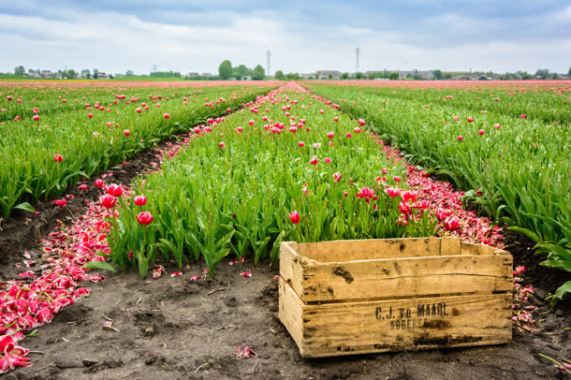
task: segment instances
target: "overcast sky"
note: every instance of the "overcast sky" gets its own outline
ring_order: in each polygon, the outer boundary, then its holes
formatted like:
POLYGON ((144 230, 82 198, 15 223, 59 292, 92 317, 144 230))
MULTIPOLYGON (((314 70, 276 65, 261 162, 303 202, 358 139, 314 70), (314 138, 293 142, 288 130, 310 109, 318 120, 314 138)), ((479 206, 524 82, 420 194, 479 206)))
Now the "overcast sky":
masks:
POLYGON ((191 1, 187 0, 0 0, 0 71, 12 71, 15 66, 52 69, 67 68, 81 69, 88 68, 114 73, 129 70, 147 74, 155 64, 158 70, 175 70, 183 72, 216 72, 220 61, 227 58, 235 65, 243 63, 251 67, 259 63, 266 67, 265 51, 271 49, 271 71, 311 72, 320 69, 355 70, 355 48, 360 47, 360 70, 395 69, 493 70, 498 72, 522 70, 533 72, 538 68, 547 68, 553 71, 566 72, 571 65, 571 0, 455 0, 315 1, 258 1, 216 0, 191 1))

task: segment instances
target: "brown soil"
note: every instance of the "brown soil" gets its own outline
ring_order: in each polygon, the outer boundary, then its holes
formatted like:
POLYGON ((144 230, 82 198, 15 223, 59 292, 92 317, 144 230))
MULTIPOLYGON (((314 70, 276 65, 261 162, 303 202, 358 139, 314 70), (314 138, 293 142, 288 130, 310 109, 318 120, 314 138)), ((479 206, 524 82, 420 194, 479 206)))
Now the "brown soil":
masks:
POLYGON ((142 280, 133 273, 124 273, 111 276, 102 283, 90 285, 93 294, 60 313, 52 323, 39 329, 39 335, 26 340, 27 347, 43 353, 32 355, 33 366, 8 374, 5 379, 156 379, 161 377, 175 379, 203 378, 214 379, 427 379, 548 379, 565 378, 538 356, 539 352, 554 357, 571 356, 571 334, 558 329, 565 319, 549 314, 556 331, 533 334, 515 330, 513 344, 495 347, 360 356, 334 359, 307 360, 300 357, 293 341, 277 319, 277 284, 274 279, 277 269, 245 263, 232 267, 225 261, 211 279, 190 282, 190 272, 173 279, 166 274, 158 280, 142 280), (256 354, 253 358, 237 359, 234 348, 243 344, 250 345, 256 354), (117 331, 103 329, 103 321, 111 319, 117 331), (252 269, 253 278, 240 277, 240 272, 245 269, 252 269))

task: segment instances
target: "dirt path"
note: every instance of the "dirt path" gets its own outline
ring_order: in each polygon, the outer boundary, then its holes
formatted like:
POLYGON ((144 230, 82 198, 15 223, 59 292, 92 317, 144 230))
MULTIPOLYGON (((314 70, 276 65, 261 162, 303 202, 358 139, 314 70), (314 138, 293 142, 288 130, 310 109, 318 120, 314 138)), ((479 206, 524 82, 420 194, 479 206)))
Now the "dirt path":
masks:
POLYGON ((555 355, 563 349, 570 353, 571 344, 562 342, 563 336, 514 332, 515 338, 512 345, 484 348, 360 356, 338 359, 304 360, 298 354, 294 343, 277 319, 277 284, 273 278, 278 270, 246 263, 231 266, 225 261, 212 279, 190 282, 191 272, 174 279, 166 274, 158 280, 141 280, 133 273, 113 275, 100 284, 91 285, 92 294, 58 315, 52 324, 41 328, 38 336, 26 340, 27 347, 44 353, 33 355, 33 366, 7 375, 7 379, 147 379, 167 378, 176 379, 200 378, 217 379, 424 379, 535 379, 558 378, 558 371, 537 359, 538 352, 555 355), (241 344, 251 346, 256 356, 237 360, 234 349, 241 344), (103 323, 109 318, 118 331, 103 329, 103 323), (253 278, 245 278, 239 275, 245 269, 252 269, 253 278))

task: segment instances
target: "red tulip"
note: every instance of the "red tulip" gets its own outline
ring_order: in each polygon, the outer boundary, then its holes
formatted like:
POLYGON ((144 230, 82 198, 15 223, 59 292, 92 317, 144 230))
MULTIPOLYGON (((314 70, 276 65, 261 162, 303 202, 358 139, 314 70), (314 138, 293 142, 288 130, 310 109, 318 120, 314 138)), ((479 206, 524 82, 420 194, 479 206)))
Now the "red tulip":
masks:
POLYGON ((409 191, 404 191, 402 194, 402 200, 406 203, 415 202, 417 199, 417 195, 415 192, 409 191))
POLYGON ((482 136, 485 134, 485 131, 482 129, 479 130, 479 135, 482 136))
POLYGON ((329 157, 325 157, 324 160, 324 162, 328 164, 331 163, 332 159, 329 157))
POLYGON ((117 197, 116 199, 114 196, 107 194, 101 197, 100 198, 100 205, 106 208, 112 208, 116 205, 117 201, 117 197))
POLYGON ((91 119, 93 118, 93 114, 92 113, 88 113, 87 116, 90 120, 91 119))
POLYGON ((86 184, 81 184, 78 186, 78 190, 81 191, 87 191, 89 188, 90 187, 86 184))
POLYGON ((131 133, 129 129, 125 129, 123 132, 123 133, 125 137, 129 137, 131 133))
POLYGON ((143 225, 147 225, 151 224, 154 218, 153 217, 151 213, 147 211, 142 211, 144 212, 140 212, 137 216, 137 220, 139 224, 143 225))
POLYGON ((109 184, 106 189, 107 194, 111 195, 115 197, 119 197, 123 194, 123 190, 121 186, 116 184, 109 184))
POLYGON ((170 119, 170 114, 168 113, 164 113, 163 115, 163 119, 167 120, 170 119))
POLYGON ((527 120, 527 116, 524 112, 524 114, 521 114, 520 118, 525 120, 526 118, 527 120))
POLYGON ((333 122, 338 122, 339 121, 339 117, 337 116, 335 116, 333 120, 335 121, 333 122))
POLYGON ((251 118, 248 123, 250 126, 254 126, 255 123, 253 119, 252 121, 251 118))
POLYGON ((335 182, 340 182, 340 181, 342 177, 341 173, 339 172, 337 172, 333 174, 333 178, 335 182))
POLYGON ((334 137, 334 132, 329 132, 328 131, 327 136, 329 139, 333 139, 334 137))
POLYGON ((291 212, 290 211, 289 216, 290 222, 295 225, 300 223, 301 217, 300 219, 300 214, 296 211, 295 210, 291 212))
POLYGON ((97 188, 102 189, 104 188, 104 181, 101 179, 96 179, 94 182, 94 184, 97 188))
POLYGON ((393 179, 393 181, 397 182, 396 183, 400 182, 401 179, 400 176, 394 176, 393 179))
POLYGON ((458 135, 457 138, 457 140, 461 142, 462 140, 463 142, 463 136, 462 135, 458 135))
POLYGON ((193 130, 195 134, 200 134, 201 132, 201 131, 200 127, 194 127, 194 128, 193 130))
POLYGON ((58 153, 54 155, 53 160, 58 163, 60 163, 64 161, 64 159, 62 155, 58 153))
POLYGON ((136 113, 141 113, 142 111, 142 109, 138 107, 136 109, 136 113))
POLYGON ((32 115, 34 116, 32 117, 34 121, 39 121, 40 119, 39 115, 35 114, 36 115, 32 115))
POLYGON ((302 141, 299 141, 298 144, 299 147, 304 147, 305 145, 306 144, 302 141))
POLYGON ((356 197, 361 199, 365 199, 367 203, 369 203, 371 199, 377 198, 376 197, 374 189, 366 187, 365 187, 361 189, 360 190, 356 195, 356 197))
POLYGON ((355 127, 354 130, 354 132, 358 134, 361 133, 362 129, 359 127, 355 127))
POLYGON ((210 118, 208 120, 207 118, 207 123, 211 125, 214 124, 215 120, 214 122, 214 119, 210 118))
POLYGON ((470 123, 474 122, 473 121, 473 116, 472 118, 471 116, 467 118, 467 121, 470 123))
POLYGON ((226 144, 222 141, 218 143, 218 145, 220 149, 224 149, 225 145, 226 144))
POLYGON ((385 191, 389 197, 394 198, 398 197, 400 194, 400 190, 397 188, 389 187, 385 189, 385 191))
POLYGON ((296 133, 297 131, 297 127, 295 126, 291 126, 289 129, 290 132, 292 133, 296 133))
POLYGON ((6 99, 8 101, 12 101, 13 99, 13 97, 11 96, 7 96, 6 99))
POLYGON ((494 124, 494 126, 495 129, 500 129, 501 127, 502 126, 498 123, 494 124))
POLYGON ((314 156, 314 158, 313 156, 309 163, 312 165, 317 165, 319 161, 317 157, 314 156))
POLYGON ((243 127, 238 127, 235 129, 237 133, 242 133, 243 131, 243 127))
POLYGON ((348 139, 352 138, 352 135, 349 131, 346 135, 346 136, 348 139))
POLYGON ((135 197, 134 200, 135 205, 139 206, 143 206, 147 203, 147 199, 144 195, 140 195, 135 197))
POLYGON ((388 173, 388 169, 385 167, 384 166, 381 170, 382 174, 386 174, 385 175, 388 173))

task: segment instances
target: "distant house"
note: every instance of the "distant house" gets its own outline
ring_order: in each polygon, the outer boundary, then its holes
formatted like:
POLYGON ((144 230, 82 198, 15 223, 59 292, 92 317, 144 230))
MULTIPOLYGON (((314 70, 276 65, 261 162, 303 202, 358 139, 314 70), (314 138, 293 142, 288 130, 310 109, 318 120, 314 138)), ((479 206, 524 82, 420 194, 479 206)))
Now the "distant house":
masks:
POLYGON ((97 78, 95 79, 107 79, 110 77, 104 72, 98 72, 97 74, 97 78))
POLYGON ((41 72, 42 71, 38 70, 29 69, 27 73, 27 76, 30 78, 41 78, 41 72))
POLYGON ((341 79, 341 77, 342 73, 340 71, 332 70, 317 70, 315 74, 317 79, 322 80, 337 80, 341 79))
POLYGON ((188 73, 187 77, 190 79, 196 79, 200 78, 200 74, 197 72, 192 72, 188 73))
POLYGON ((305 80, 309 80, 316 79, 317 77, 315 73, 302 73, 301 75, 300 73, 300 78, 305 80))
POLYGON ((211 78, 213 75, 210 73, 201 73, 201 77, 206 78, 211 78))
POLYGON ((50 79, 60 78, 60 75, 57 73, 52 72, 51 70, 41 70, 41 78, 45 78, 50 79))
POLYGON ((425 71, 413 70, 402 70, 398 72, 399 74, 399 79, 409 79, 426 80, 430 80, 434 79, 434 75, 432 71, 424 70, 425 71))

